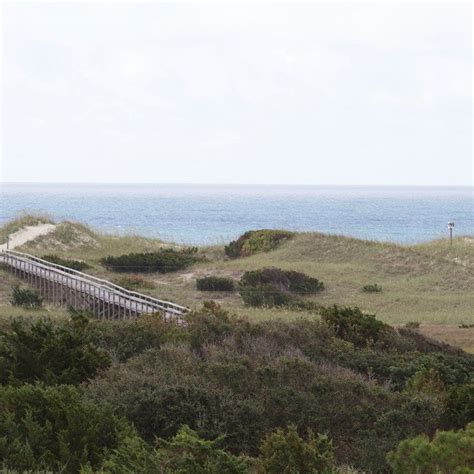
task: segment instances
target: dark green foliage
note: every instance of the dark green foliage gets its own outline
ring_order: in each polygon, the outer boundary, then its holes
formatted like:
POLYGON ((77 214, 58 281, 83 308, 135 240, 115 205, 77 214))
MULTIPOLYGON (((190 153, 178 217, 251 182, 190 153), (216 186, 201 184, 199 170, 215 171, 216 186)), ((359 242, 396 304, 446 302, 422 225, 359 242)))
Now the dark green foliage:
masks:
POLYGON ((235 258, 249 256, 261 252, 266 252, 275 249, 280 243, 293 237, 295 233, 286 231, 264 229, 262 230, 248 231, 241 236, 235 241, 231 241, 225 248, 225 254, 231 258, 235 258))
POLYGON ((235 283, 233 279, 227 277, 209 276, 204 277, 196 279, 196 284, 197 290, 202 291, 235 291, 235 283))
POLYGON ((360 309, 356 307, 342 307, 336 305, 322 309, 321 314, 323 320, 334 329, 336 336, 353 343, 358 346, 364 346, 370 343, 378 341, 382 331, 388 331, 392 330, 389 326, 376 319, 374 315, 366 314, 362 313, 360 309))
POLYGON ((377 293, 382 292, 382 287, 377 284, 367 284, 362 287, 362 291, 366 293, 377 293))
POLYGON ((418 329, 420 326, 420 322, 412 321, 410 321, 406 323, 405 326, 407 329, 418 329))
MULTIPOLYGON (((294 424, 300 433, 311 431, 326 433, 333 441, 335 462, 355 465, 359 468, 375 472, 385 469, 385 457, 402 439, 432 432, 447 421, 450 388, 466 382, 474 371, 474 357, 446 352, 440 346, 435 353, 430 345, 427 353, 417 350, 422 344, 385 327, 375 332, 362 330, 355 323, 348 334, 352 340, 371 342, 358 345, 336 336, 334 327, 323 322, 300 319, 293 322, 271 321, 254 324, 235 318, 214 303, 208 301, 203 309, 189 314, 186 325, 175 331, 168 332, 161 341, 159 349, 151 349, 111 370, 102 377, 94 379, 87 388, 90 398, 107 401, 120 413, 125 414, 147 441, 152 442, 156 436, 167 439, 175 435, 184 423, 208 440, 226 433, 221 446, 236 455, 242 452, 255 457, 259 455, 258 446, 269 432, 294 424), (432 366, 435 370, 445 389, 445 398, 429 392, 430 378, 415 374, 432 366)), ((460 394, 457 403, 453 395, 452 407, 457 406, 459 419, 468 414, 459 408, 466 395, 460 394)))
POLYGON ((247 286, 257 287, 261 285, 270 284, 283 291, 298 294, 313 294, 321 291, 324 287, 323 283, 317 279, 300 272, 283 270, 278 268, 270 267, 258 270, 245 272, 240 281, 240 285, 247 286))
POLYGON ((103 321, 91 320, 87 327, 87 338, 93 346, 99 347, 115 362, 123 362, 152 348, 155 348, 168 341, 182 339, 182 326, 176 321, 165 320, 163 316, 159 314, 150 314, 148 315, 143 315, 136 320, 128 321, 103 321))
POLYGON ((260 446, 260 456, 258 460, 259 467, 266 473, 297 473, 301 474, 308 473, 333 474, 335 469, 332 444, 327 436, 320 434, 315 434, 309 429, 306 440, 302 439, 299 435, 295 426, 291 425, 286 431, 279 429, 267 435, 260 446))
POLYGON ((86 262, 72 259, 68 259, 62 258, 56 255, 50 254, 51 255, 46 255, 42 257, 42 259, 52 263, 66 267, 74 270, 81 271, 91 268, 86 262))
POLYGON ((263 284, 256 287, 241 285, 239 292, 245 304, 254 307, 269 307, 289 305, 294 301, 294 297, 270 284, 263 284))
POLYGON ((42 318, 30 325, 20 318, 14 319, 11 323, 11 327, 0 332, 0 383, 12 383, 42 381, 48 384, 77 384, 96 375, 98 371, 109 366, 110 360, 103 350, 96 347, 90 342, 87 330, 89 320, 82 313, 73 314, 71 321, 58 324, 46 318, 42 318))
POLYGON ((180 270, 186 268, 194 263, 198 260, 196 248, 190 248, 179 250, 169 248, 165 248, 158 251, 149 253, 134 253, 123 255, 116 257, 111 256, 101 259, 101 262, 107 269, 118 272, 141 273, 149 273, 153 272, 166 273, 180 270))
POLYGON ((294 271, 287 271, 277 268, 270 267, 258 270, 245 272, 239 283, 240 294, 245 304, 252 306, 265 306, 270 307, 274 306, 291 305, 298 306, 301 302, 293 295, 304 295, 313 294, 321 291, 324 287, 322 282, 303 273, 294 271))
POLYGON ((412 439, 402 441, 395 450, 388 455, 388 461, 394 474, 418 473, 422 474, 441 473, 453 473, 466 474, 474 472, 474 423, 469 423, 464 430, 454 431, 438 431, 431 441, 425 434, 412 439))
POLYGON ((463 427, 467 421, 474 420, 474 380, 469 383, 452 386, 448 392, 447 397, 447 409, 445 417, 445 422, 446 426, 456 428, 458 429, 463 427))
POLYGON ((239 474, 248 473, 251 465, 251 460, 243 456, 236 456, 227 452, 220 447, 223 437, 218 438, 212 441, 203 439, 195 431, 184 425, 179 430, 176 435, 169 440, 158 438, 154 449, 150 449, 146 444, 135 439, 131 440, 123 446, 112 453, 104 465, 107 472, 122 473, 139 472, 145 474, 164 473, 168 474, 177 473, 208 474, 212 473, 239 474))
POLYGON ((20 306, 24 308, 35 309, 40 308, 43 303, 43 299, 40 295, 38 291, 26 288, 22 288, 18 285, 12 286, 12 295, 11 304, 14 306, 20 306))
POLYGON ((137 438, 134 430, 123 420, 115 416, 109 408, 83 400, 78 390, 71 386, 45 387, 41 385, 28 385, 0 387, 0 457, 4 468, 20 471, 78 472, 81 466, 88 465, 93 468, 99 469, 108 450, 120 448, 125 438, 137 438))
MULTIPOLYGON (((48 321, 52 329, 39 322, 22 325, 22 344, 16 344, 16 336, 0 340, 0 349, 15 346, 14 357, 0 358, 10 369, 0 368, 2 380, 16 386, 23 380, 41 379, 49 383, 86 381, 79 387, 85 399, 77 410, 64 415, 68 428, 63 430, 79 438, 77 453, 89 439, 94 439, 94 446, 107 446, 109 451, 83 449, 74 468, 65 467, 63 454, 39 444, 51 436, 43 431, 46 421, 31 425, 20 408, 13 408, 15 423, 27 423, 26 436, 33 436, 31 446, 39 446, 36 452, 53 452, 48 459, 31 459, 26 443, 11 443, 17 436, 15 429, 0 427, 0 448, 13 450, 7 466, 22 471, 26 465, 76 473, 79 462, 84 472, 99 471, 123 473, 136 472, 175 472, 192 467, 193 472, 273 472, 288 468, 289 472, 325 472, 321 466, 315 470, 313 463, 334 461, 334 465, 351 465, 366 472, 388 472, 387 453, 396 450, 400 442, 424 434, 432 436, 437 429, 459 429, 473 418, 474 357, 405 328, 397 330, 378 324, 357 309, 335 307, 326 311, 327 321, 306 316, 289 322, 272 320, 255 323, 237 318, 213 302, 206 302, 202 309, 186 314, 186 325, 167 321, 157 315, 144 316, 135 321, 87 321, 82 313, 74 313, 73 321, 48 321), (117 416, 125 416, 143 438, 125 430, 112 442, 87 434, 105 423, 100 416, 89 412, 89 405, 103 413, 103 403, 117 416), (116 362, 106 370, 100 370, 95 362, 105 352, 116 362), (307 436, 308 431, 326 434, 307 436)), ((47 408, 43 420, 50 419, 58 444, 62 431, 53 412, 47 408)), ((3 333, 14 333, 15 319, 3 333)), ((107 432, 122 432, 109 424, 107 432)), ((76 462, 79 455, 64 453, 76 462)), ((41 401, 34 407, 49 406, 41 401)))

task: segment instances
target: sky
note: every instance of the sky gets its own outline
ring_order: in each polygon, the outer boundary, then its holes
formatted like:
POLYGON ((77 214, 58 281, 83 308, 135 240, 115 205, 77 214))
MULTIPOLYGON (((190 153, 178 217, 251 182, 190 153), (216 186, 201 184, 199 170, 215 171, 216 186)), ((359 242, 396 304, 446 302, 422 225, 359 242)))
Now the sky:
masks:
POLYGON ((1 105, 2 124, 1 175, 2 182, 63 182, 375 185, 473 185, 472 122, 472 12, 470 3, 294 3, 261 3, 65 2, 6 2, 2 4, 1 105))

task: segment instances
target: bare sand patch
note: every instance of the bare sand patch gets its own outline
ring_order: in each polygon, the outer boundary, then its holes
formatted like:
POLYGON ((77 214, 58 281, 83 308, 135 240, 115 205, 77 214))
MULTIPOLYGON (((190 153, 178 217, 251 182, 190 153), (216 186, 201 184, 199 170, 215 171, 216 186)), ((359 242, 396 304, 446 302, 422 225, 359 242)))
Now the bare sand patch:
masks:
MULTIPOLYGON (((45 224, 41 224, 33 226, 27 226, 21 229, 14 233, 10 234, 9 239, 9 249, 13 249, 35 239, 39 236, 48 234, 56 228, 56 224, 43 223, 45 224)), ((8 248, 6 243, 0 245, 0 250, 4 250, 8 248)))

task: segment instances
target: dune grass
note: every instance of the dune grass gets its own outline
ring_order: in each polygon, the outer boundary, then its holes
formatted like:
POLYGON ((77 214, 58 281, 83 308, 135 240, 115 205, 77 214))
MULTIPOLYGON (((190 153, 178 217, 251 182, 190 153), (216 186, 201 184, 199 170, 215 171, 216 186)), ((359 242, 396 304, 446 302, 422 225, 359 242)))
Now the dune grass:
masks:
MULTIPOLYGON (((253 309, 244 306, 238 293, 218 292, 200 292, 196 290, 196 278, 207 275, 230 277, 238 280, 245 271, 271 266, 303 272, 324 282, 325 290, 307 299, 326 305, 336 304, 358 306, 364 311, 376 314, 382 321, 393 324, 404 324, 412 320, 427 324, 446 324, 454 326, 474 321, 474 239, 470 237, 456 237, 451 248, 446 241, 435 241, 419 245, 407 246, 315 233, 301 233, 272 251, 232 260, 225 258, 224 246, 201 247, 198 252, 205 260, 179 272, 164 275, 156 274, 147 275, 141 288, 139 283, 135 290, 192 307, 198 307, 204 300, 214 299, 239 315, 253 319, 312 317, 299 311, 284 309, 253 309), (368 284, 379 284, 384 290, 378 293, 367 293, 361 289, 368 284)), ((114 236, 98 233, 81 224, 67 222, 59 224, 54 231, 23 246, 22 250, 41 256, 47 250, 61 257, 83 260, 92 267, 88 272, 114 281, 120 276, 100 266, 100 258, 110 255, 115 256, 132 252, 151 252, 170 245, 159 240, 136 236, 114 236)))
POLYGON ((42 213, 37 213, 33 214, 25 212, 21 212, 12 220, 3 225, 0 229, 0 244, 5 243, 8 235, 12 234, 25 227, 30 226, 34 226, 39 224, 48 223, 54 223, 53 219, 48 214, 42 213))

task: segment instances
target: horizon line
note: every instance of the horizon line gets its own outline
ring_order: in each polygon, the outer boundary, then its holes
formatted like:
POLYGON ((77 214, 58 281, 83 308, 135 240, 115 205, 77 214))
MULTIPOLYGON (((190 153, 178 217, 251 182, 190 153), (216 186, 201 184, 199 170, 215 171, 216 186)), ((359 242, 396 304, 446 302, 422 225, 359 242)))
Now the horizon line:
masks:
POLYGON ((306 183, 215 183, 211 182, 207 183, 199 182, 125 182, 110 182, 76 181, 0 181, 0 185, 65 185, 150 185, 173 186, 253 186, 296 187, 405 187, 427 187, 474 188, 474 183, 468 184, 350 184, 346 183, 338 184, 306 183))

